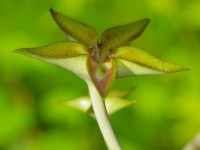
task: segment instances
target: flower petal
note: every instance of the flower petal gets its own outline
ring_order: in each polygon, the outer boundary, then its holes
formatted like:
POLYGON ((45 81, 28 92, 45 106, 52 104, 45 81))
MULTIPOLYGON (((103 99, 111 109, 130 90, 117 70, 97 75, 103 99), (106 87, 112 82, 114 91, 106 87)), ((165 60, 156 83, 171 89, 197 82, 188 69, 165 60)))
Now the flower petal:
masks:
POLYGON ((21 53, 27 55, 37 55, 41 57, 48 58, 65 58, 74 57, 80 55, 84 55, 89 53, 88 50, 88 48, 83 45, 76 42, 60 42, 56 43, 45 46, 33 48, 24 48, 18 49, 13 52, 16 52, 21 53))
POLYGON ((47 46, 32 48, 24 48, 15 50, 14 52, 20 53, 28 56, 34 58, 48 62, 56 65, 61 66, 73 72, 77 75, 83 79, 85 79, 89 78, 89 77, 86 66, 86 62, 88 55, 88 49, 83 45, 79 43, 73 42, 58 42, 60 43, 55 43, 47 46))
POLYGON ((127 89, 121 90, 123 89, 111 91, 108 93, 108 97, 112 97, 125 98, 129 95, 131 94, 129 93, 132 93, 135 88, 135 87, 127 89))
POLYGON ((147 74, 159 74, 176 72, 186 70, 188 70, 188 68, 170 63, 165 62, 140 49, 132 47, 126 46, 116 49, 116 50, 112 55, 111 57, 116 59, 117 60, 118 68, 118 75, 116 76, 121 77, 134 75, 147 74))
MULTIPOLYGON (((105 100, 105 103, 108 115, 111 115, 122 109, 132 105, 136 103, 136 101, 124 99, 116 97, 112 97, 108 96, 105 100)), ((81 111, 82 112, 86 113, 91 116, 94 117, 95 117, 94 114, 90 97, 86 96, 82 97, 80 97, 76 99, 64 102, 63 105, 72 107, 81 111)))
POLYGON ((105 97, 112 83, 116 76, 116 62, 112 59, 107 60, 106 62, 100 63, 96 62, 93 58, 94 57, 89 57, 87 63, 88 72, 93 82, 101 95, 101 96, 105 97))
POLYGON ((63 104, 67 106, 69 106, 77 109, 81 111, 87 113, 90 108, 91 106, 92 108, 92 105, 90 97, 86 96, 82 97, 80 97, 76 99, 64 102, 63 104))
POLYGON ((109 97, 105 100, 107 101, 105 102, 108 114, 111 115, 120 110, 127 107, 132 105, 136 103, 136 101, 123 99, 114 97, 109 97))
POLYGON ((139 37, 142 33, 150 21, 150 20, 146 18, 147 19, 142 19, 140 20, 126 25, 114 27, 106 30, 102 35, 101 39, 102 45, 102 49, 114 49, 118 47, 123 46, 129 45, 131 41, 139 37))
POLYGON ((73 19, 63 14, 52 9, 50 9, 51 14, 54 19, 58 25, 67 35, 69 40, 73 40, 71 41, 77 40, 77 41, 82 43, 91 48, 96 47, 98 42, 98 36, 95 30, 91 27, 73 19))

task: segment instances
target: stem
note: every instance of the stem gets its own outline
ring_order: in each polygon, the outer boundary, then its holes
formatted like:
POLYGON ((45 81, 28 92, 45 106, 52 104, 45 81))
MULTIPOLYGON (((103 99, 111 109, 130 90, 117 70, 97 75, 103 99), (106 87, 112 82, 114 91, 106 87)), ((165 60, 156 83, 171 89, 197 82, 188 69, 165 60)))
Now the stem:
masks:
POLYGON ((92 82, 88 82, 88 85, 91 98, 92 102, 92 104, 95 116, 100 129, 105 141, 107 145, 109 150, 122 150, 121 147, 118 142, 111 126, 109 120, 108 115, 106 110, 104 98, 101 96, 92 82))

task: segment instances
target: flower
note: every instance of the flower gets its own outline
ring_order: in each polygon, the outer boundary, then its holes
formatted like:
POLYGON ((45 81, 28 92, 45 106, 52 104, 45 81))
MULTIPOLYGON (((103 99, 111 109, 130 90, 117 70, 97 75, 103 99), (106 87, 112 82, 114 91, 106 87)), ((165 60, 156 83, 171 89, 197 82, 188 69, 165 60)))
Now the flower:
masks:
MULTIPOLYGON (((93 111, 96 119, 109 150, 121 150, 121 146, 120 146, 110 124, 107 113, 105 104, 105 98, 113 81, 117 78, 136 75, 147 74, 158 74, 169 73, 186 70, 188 69, 182 66, 169 63, 163 61, 140 49, 129 46, 131 42, 140 36, 150 21, 149 19, 143 19, 129 24, 108 29, 102 34, 100 40, 95 30, 89 26, 66 16, 52 9, 50 11, 52 16, 60 28, 66 33, 68 41, 60 42, 45 46, 33 48, 23 48, 14 51, 22 54, 38 59, 61 66, 73 72, 85 81, 88 85, 93 111)), ((76 104, 72 104, 72 106, 77 106, 85 111, 91 110, 91 103, 87 101, 78 100, 76 104), (80 102, 83 103, 84 107, 80 106, 80 102)), ((117 103, 113 106, 120 106, 118 107, 113 107, 115 111, 121 108, 125 107, 125 100, 109 101, 117 103)))
MULTIPOLYGON (((134 88, 130 88, 132 89, 118 90, 110 91, 105 99, 105 104, 108 115, 111 115, 117 112, 122 109, 132 105, 136 103, 136 101, 134 100, 128 100, 127 98, 132 92, 134 88)), ((62 104, 65 106, 69 106, 73 108, 75 108, 85 113, 86 113, 95 118, 94 111, 92 106, 92 102, 90 97, 88 96, 83 96, 72 100, 63 102, 62 104)))
POLYGON ((143 19, 126 25, 110 28, 104 31, 99 41, 99 38, 95 30, 89 26, 82 23, 60 13, 52 9, 50 9, 51 14, 54 19, 60 28, 64 31, 67 36, 68 41, 60 42, 45 46, 33 48, 23 48, 14 51, 19 53, 38 59, 61 66, 71 71, 87 82, 93 82, 102 97, 105 97, 111 85, 116 78, 119 78, 129 76, 145 74, 157 74, 170 73, 180 71, 187 70, 187 68, 182 66, 169 63, 163 61, 140 49, 130 46, 129 46, 131 42, 140 36, 150 21, 149 19, 143 19))

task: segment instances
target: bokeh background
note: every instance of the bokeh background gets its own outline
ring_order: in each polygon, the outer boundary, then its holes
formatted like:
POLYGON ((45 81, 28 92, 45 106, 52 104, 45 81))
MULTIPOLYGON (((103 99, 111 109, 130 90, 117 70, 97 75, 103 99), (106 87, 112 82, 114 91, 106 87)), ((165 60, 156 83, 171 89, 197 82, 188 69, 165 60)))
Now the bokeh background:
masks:
POLYGON ((49 10, 52 7, 59 11, 94 27, 97 31, 99 35, 106 29, 112 26, 121 25, 146 17, 150 18, 151 22, 141 37, 133 42, 132 45, 144 49, 165 60, 189 67, 191 70, 189 71, 165 75, 143 76, 138 76, 120 79, 113 84, 112 89, 124 89, 136 86, 136 90, 130 95, 129 100, 135 99, 138 103, 119 112, 110 117, 115 132, 124 150, 180 150, 196 134, 200 131, 200 0, 142 0, 138 1, 122 0, 62 0, 58 1, 52 0, 1 0, 0 3, 0 150, 107 150, 98 127, 94 119, 72 108, 64 107, 60 102, 70 100, 88 94, 87 87, 85 83, 72 73, 54 65, 43 62, 13 53, 14 49, 25 47, 33 47, 65 40, 65 36, 55 23, 50 15, 49 10))

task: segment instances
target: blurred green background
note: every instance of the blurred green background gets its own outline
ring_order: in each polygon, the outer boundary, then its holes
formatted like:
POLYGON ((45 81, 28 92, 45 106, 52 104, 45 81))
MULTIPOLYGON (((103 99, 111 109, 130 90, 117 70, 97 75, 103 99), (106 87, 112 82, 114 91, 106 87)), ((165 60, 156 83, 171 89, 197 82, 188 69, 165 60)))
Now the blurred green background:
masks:
POLYGON ((196 133, 200 132, 200 16, 200 0, 142 0, 138 1, 122 0, 62 0, 58 1, 52 0, 1 0, 0 3, 0 150, 107 150, 96 122, 91 118, 75 109, 62 106, 59 102, 70 100, 77 97, 88 94, 87 87, 83 81, 70 72, 60 67, 13 53, 14 49, 25 47, 32 47, 49 44, 53 42, 65 40, 65 36, 55 23, 50 15, 49 10, 52 7, 59 11, 94 27, 100 35, 106 29, 112 26, 121 25, 146 17, 150 18, 151 22, 141 37, 131 44, 137 47, 142 48, 148 51, 162 59, 189 67, 190 71, 166 75, 138 76, 120 79, 113 84, 112 89, 124 89, 136 86, 136 89, 129 98, 139 101, 137 104, 121 111, 111 117, 111 122, 115 132, 124 150, 180 150, 196 133))

